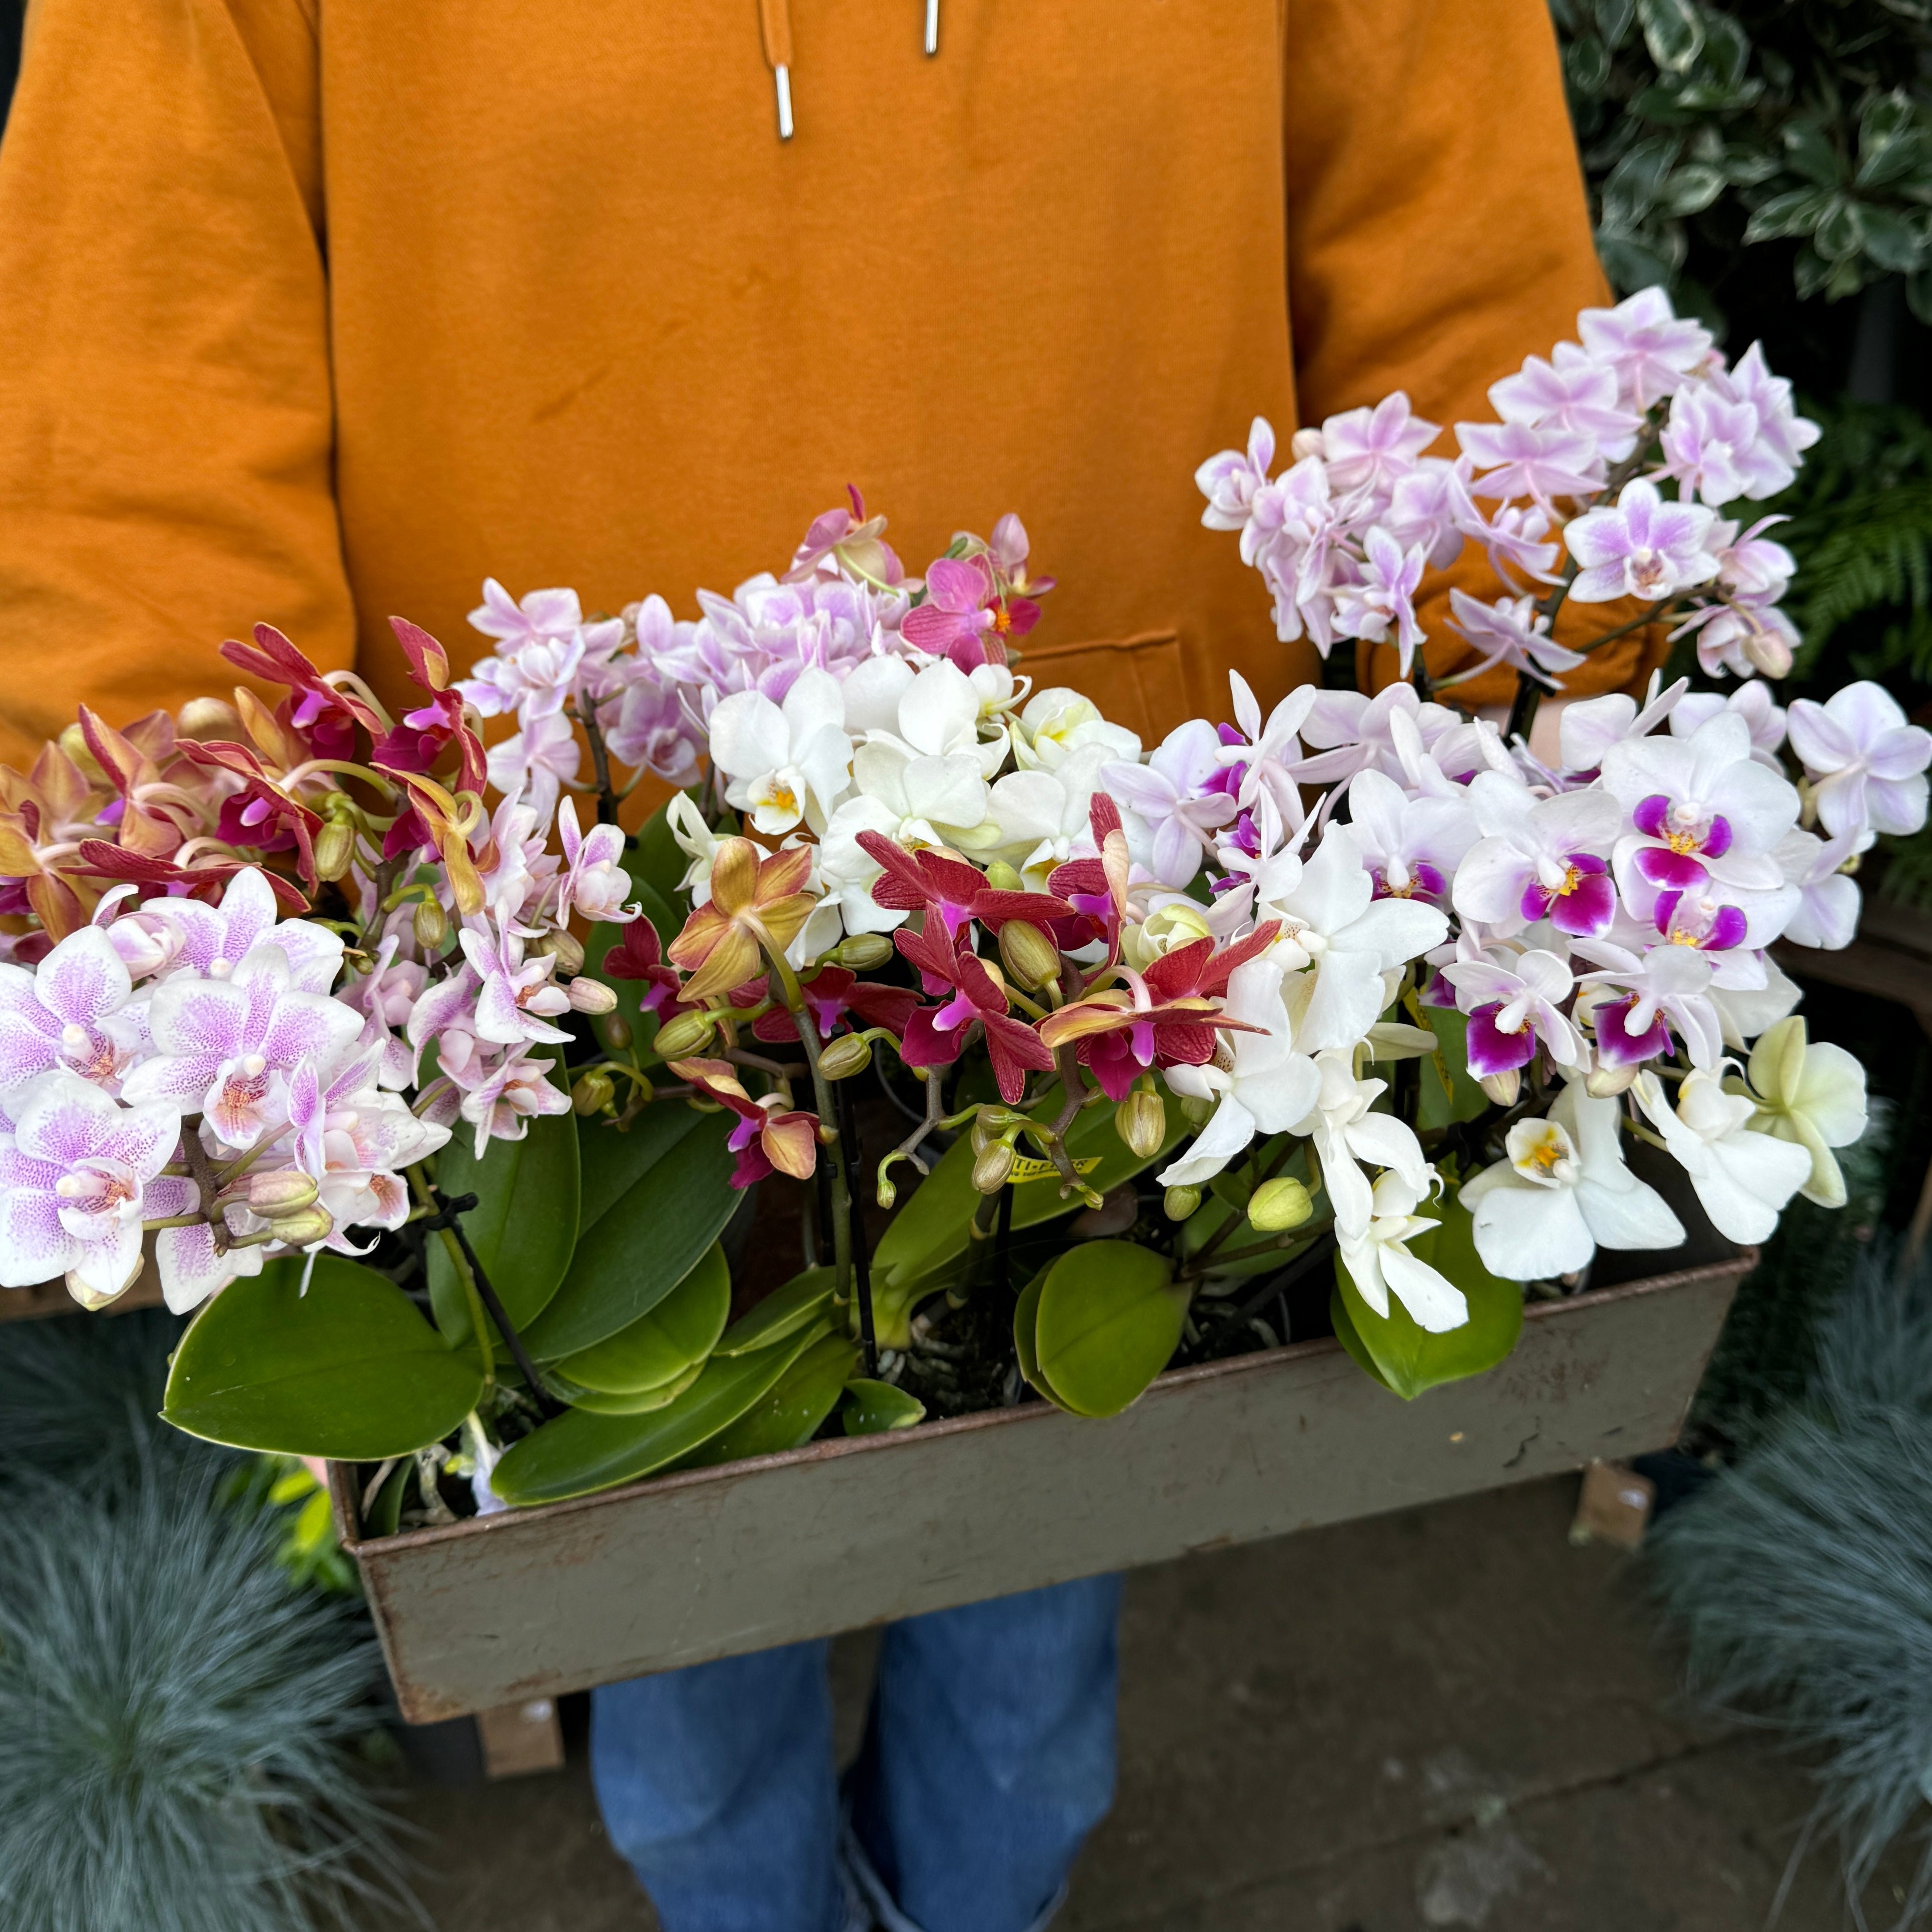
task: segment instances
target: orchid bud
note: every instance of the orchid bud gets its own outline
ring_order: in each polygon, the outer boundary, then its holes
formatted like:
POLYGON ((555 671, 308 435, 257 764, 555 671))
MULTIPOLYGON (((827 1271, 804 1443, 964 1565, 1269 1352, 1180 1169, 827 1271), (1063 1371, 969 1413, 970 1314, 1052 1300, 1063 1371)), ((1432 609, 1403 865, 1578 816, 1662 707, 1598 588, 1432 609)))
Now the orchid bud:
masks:
POLYGON ((1180 1107, 1184 1118, 1190 1126, 1196 1129, 1204 1126, 1214 1114, 1216 1103, 1212 1099, 1192 1095, 1184 1095, 1180 1100, 1180 1107))
POLYGON ((1022 876, 1006 862, 994 860, 986 867, 986 874, 989 886, 998 891, 1021 892, 1025 890, 1022 876))
POLYGON ((823 1050, 820 1057, 820 1071, 826 1080, 836 1082, 857 1075, 870 1064, 872 1055, 872 1042, 864 1034, 854 1033, 840 1036, 823 1050))
POLYGON ((595 1017, 594 1030, 600 1042, 610 1052, 621 1052, 628 1050, 632 1043, 633 1034, 629 1022, 620 1012, 616 1011, 614 1010, 595 1017))
POLYGON ((439 952, 448 938, 448 920, 439 902, 427 897, 418 903, 412 919, 412 928, 416 944, 424 953, 439 952))
POLYGON ((1114 1122, 1120 1139, 1136 1156, 1146 1160, 1158 1154, 1165 1138, 1166 1130, 1166 1109, 1162 1095, 1149 1088, 1137 1087, 1116 1106, 1114 1122))
POLYGON ((877 1182, 875 1196, 878 1205, 883 1210, 890 1210, 896 1206, 897 1198, 896 1185, 888 1178, 882 1175, 877 1182))
POLYGON ((290 1246, 307 1247, 327 1238, 334 1227, 334 1218, 327 1209, 317 1204, 285 1216, 272 1216, 271 1225, 276 1240, 290 1246))
POLYGON ((1197 1186, 1178 1185, 1168 1187, 1166 1191, 1163 1202, 1163 1210, 1166 1218, 1176 1222, 1185 1221, 1198 1209, 1202 1198, 1202 1190, 1197 1186))
POLYGON ((1036 991, 1058 980, 1061 965, 1060 951, 1045 932, 1028 920, 1010 920, 999 930, 998 943, 1000 957, 1015 980, 1028 991, 1036 991))
POLYGON ((586 976, 571 980, 567 992, 571 1007, 576 1012, 594 1016, 610 1014, 617 1005, 617 997, 615 990, 604 982, 586 976))
POLYGON ((1772 629, 1754 626, 1746 633, 1742 647, 1745 658, 1766 677, 1780 680, 1790 672, 1794 656, 1787 639, 1772 629))
POLYGON ((560 976, 568 978, 582 971, 586 953, 582 942, 566 930, 558 928, 546 934, 529 947, 530 954, 537 957, 550 956, 556 961, 555 972, 560 976))
POLYGON ((188 700, 177 715, 176 726, 176 736, 200 740, 214 740, 232 741, 241 735, 242 726, 238 713, 227 701, 210 697, 198 697, 188 700))
POLYGON ((336 819, 324 824, 314 844, 314 868, 319 880, 338 881, 348 872, 354 854, 356 836, 353 826, 336 819))
POLYGON ((1298 1227, 1309 1220, 1313 1210, 1309 1190, 1301 1180, 1281 1176, 1263 1183, 1255 1192, 1248 1205, 1248 1220, 1257 1231, 1276 1233, 1298 1227))
POLYGON ((660 1027, 653 1044, 655 1051, 666 1060, 681 1059, 700 1052, 710 1043, 715 1030, 715 1021, 708 1012, 692 1011, 677 1015, 660 1027))
POLYGON ((319 1190, 316 1180, 295 1168, 253 1174, 247 1183, 247 1204, 252 1210, 272 1220, 309 1208, 317 1198, 319 1190))
POLYGON ((850 934, 835 949, 831 956, 836 963, 853 970, 864 971, 876 968, 892 956, 894 948, 888 936, 878 932, 850 934))
POLYGON ((1479 1084, 1485 1095, 1495 1104, 1505 1107, 1514 1105, 1520 1092, 1521 1081, 1520 1070, 1511 1068, 1499 1072, 1480 1076, 1479 1084))
POLYGON ((970 1142, 976 1154, 983 1152, 987 1147, 1024 1124, 1025 1116, 1000 1106, 982 1106, 974 1114, 970 1128, 970 1142))
POLYGON ((1003 1140, 991 1143, 974 1162, 971 1176, 973 1186, 980 1194, 989 1196, 997 1193, 1006 1183, 1014 1165, 1015 1157, 1013 1147, 1003 1140))
POLYGON ((601 1067, 592 1067, 580 1076, 572 1086, 571 1098, 574 1113, 585 1118, 607 1111, 614 1102, 615 1086, 609 1075, 601 1067))
POLYGON ((1640 1064, 1634 1062, 1618 1065, 1600 1063, 1588 1074, 1584 1082, 1586 1091, 1594 1098, 1613 1098, 1628 1090, 1634 1083, 1641 1070, 1640 1064))
POLYGON ((1290 453, 1294 461, 1299 462, 1311 456, 1320 458, 1325 455, 1325 446, 1322 432, 1318 428, 1304 428, 1297 430, 1291 439, 1290 453))
POLYGON ((106 776, 87 744, 82 727, 77 722, 64 727, 56 740, 59 750, 74 764, 91 784, 105 785, 109 783, 106 776))

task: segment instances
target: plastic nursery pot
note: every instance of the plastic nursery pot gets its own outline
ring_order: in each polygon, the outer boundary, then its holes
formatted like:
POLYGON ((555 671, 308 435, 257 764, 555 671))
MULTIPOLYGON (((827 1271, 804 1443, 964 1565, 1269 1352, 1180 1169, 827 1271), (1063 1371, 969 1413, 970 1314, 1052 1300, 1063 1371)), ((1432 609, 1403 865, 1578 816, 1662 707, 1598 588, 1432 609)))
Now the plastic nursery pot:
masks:
POLYGON ((1124 1414, 1096 1423, 1035 1402, 675 1473, 574 1500, 386 1537, 362 1534, 354 1468, 331 1469, 339 1532, 359 1564, 404 1716, 424 1722, 1510 1484, 1674 1443, 1738 1284, 1756 1256, 1712 1242, 1662 1256, 1600 1256, 1596 1286, 1570 1299, 1531 1304, 1516 1352, 1495 1370, 1401 1402, 1361 1372, 1332 1336, 1166 1373, 1124 1414), (1654 1272, 1612 1285, 1608 1262, 1654 1272))

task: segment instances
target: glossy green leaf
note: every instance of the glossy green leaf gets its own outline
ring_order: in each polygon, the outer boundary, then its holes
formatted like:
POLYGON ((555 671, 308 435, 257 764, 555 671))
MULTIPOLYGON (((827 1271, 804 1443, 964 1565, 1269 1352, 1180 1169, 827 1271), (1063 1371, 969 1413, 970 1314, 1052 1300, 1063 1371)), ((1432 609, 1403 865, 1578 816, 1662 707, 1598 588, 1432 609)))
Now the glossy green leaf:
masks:
POLYGON ((862 1377, 853 1377, 845 1383, 842 1424, 848 1436, 885 1432, 914 1426, 926 1418, 926 1407, 917 1398, 889 1383, 862 1377))
POLYGON ((815 1268, 805 1271, 765 1298, 730 1326, 713 1352, 722 1357, 739 1354, 770 1345, 830 1312, 836 1288, 836 1270, 830 1268, 815 1268))
POLYGON ((558 1360, 557 1372, 576 1385, 616 1395, 634 1394, 674 1382, 710 1354, 719 1340, 728 1318, 731 1294, 730 1270, 722 1248, 714 1243, 686 1276, 653 1310, 601 1342, 558 1360))
POLYGON ((164 1418, 187 1433, 236 1447, 354 1461, 380 1461, 436 1442, 459 1426, 483 1391, 481 1364, 470 1350, 453 1351, 401 1290, 380 1274, 331 1253, 316 1256, 307 1294, 301 1293, 304 1262, 299 1257, 269 1263, 258 1277, 241 1276, 200 1310, 175 1353, 164 1396, 164 1418))
POLYGON ((1051 1266, 1050 1262, 1033 1276, 1017 1299, 1013 1319, 1013 1331, 1016 1358, 1025 1382, 1051 1400, 1053 1393, 1040 1372, 1036 1342, 1039 1303, 1045 1277, 1051 1266))
POLYGON ((844 1334, 827 1334, 807 1347, 772 1388, 734 1424, 685 1459, 682 1467, 707 1466, 779 1453, 801 1446, 812 1439, 838 1402, 860 1352, 856 1344, 844 1334))
POLYGON ((733 1163, 724 1145, 734 1118, 728 1114, 708 1115, 661 1102, 648 1108, 628 1134, 592 1125, 584 1137, 583 1204, 578 1246, 565 1282, 525 1338, 537 1359, 550 1361, 586 1349, 649 1313, 674 1289, 717 1239, 742 1198, 728 1183, 733 1163), (627 1145, 634 1136, 647 1136, 643 1146, 627 1145))
POLYGON ((1490 1105, 1478 1082, 1469 1073, 1467 1063, 1466 1017, 1454 1008, 1424 1005, 1420 1008, 1424 1022, 1439 1041, 1439 1054, 1425 1057, 1420 1063, 1418 1126, 1425 1132, 1446 1126, 1452 1122, 1478 1119, 1490 1105), (1449 1078, 1446 1087, 1443 1078, 1445 1070, 1449 1078))
POLYGON ((1034 1336, 1038 1369, 1061 1404, 1077 1414, 1097 1418, 1115 1414, 1132 1403, 1167 1365, 1180 1337, 1188 1299, 1186 1289, 1174 1286, 1169 1259, 1150 1250, 1119 1240, 1082 1243, 1052 1263, 1041 1280, 1034 1336))
POLYGON ((1334 1261, 1336 1288, 1354 1330, 1379 1378, 1404 1399, 1412 1399, 1432 1386, 1484 1372, 1509 1356, 1520 1334, 1523 1318, 1521 1285, 1498 1279, 1484 1268, 1475 1250, 1471 1216, 1457 1199, 1432 1205, 1430 1211, 1440 1216, 1440 1226, 1425 1232, 1407 1244, 1410 1253, 1438 1270, 1465 1294, 1470 1317, 1463 1326, 1439 1334, 1424 1330, 1393 1295, 1386 1317, 1378 1314, 1364 1300, 1339 1251, 1334 1261))
POLYGON ((707 1358, 693 1360, 665 1383, 640 1390, 624 1392, 602 1390, 580 1384, 552 1370, 548 1383, 554 1394, 572 1407, 596 1414, 609 1415, 638 1415, 664 1408, 692 1386, 706 1366, 707 1358))
POLYGON ((1330 1316, 1335 1336, 1357 1366, 1369 1377, 1388 1388, 1389 1384, 1363 1341, 1349 1312, 1349 1306, 1339 1285, 1330 1289, 1330 1316))
POLYGON ((762 1352, 707 1363, 691 1387, 663 1408, 640 1414, 614 1417, 575 1408, 553 1420, 510 1447, 493 1474, 492 1486, 503 1500, 518 1507, 557 1501, 639 1480, 676 1462, 736 1421, 766 1394, 817 1336, 808 1328, 762 1352))
MULTIPOLYGON (((881 1240, 874 1259, 874 1292, 880 1306, 902 1303, 904 1290, 934 1274, 967 1249, 969 1225, 981 1197, 970 1184, 974 1158, 968 1135, 963 1132, 898 1212, 881 1240)), ((1084 1109, 1066 1136, 1068 1153, 1076 1162, 1097 1156, 1098 1166, 1084 1177, 1089 1185, 1103 1194, 1168 1156, 1190 1130, 1176 1102, 1167 1107, 1168 1132, 1160 1148, 1146 1157, 1137 1156, 1121 1142, 1114 1125, 1114 1107, 1104 1102, 1084 1109)), ((1058 1182, 1050 1177, 1015 1187, 1012 1226, 1016 1232, 1079 1210, 1084 1204, 1077 1197, 1060 1199, 1058 1182)), ((1064 1102, 1057 1086, 1030 1113, 1043 1124, 1056 1118, 1064 1102)))
MULTIPOLYGON (((463 1216, 463 1228, 512 1322, 521 1331, 536 1319, 554 1297, 569 1265, 577 1238, 579 1186, 578 1135, 574 1117, 566 1113, 532 1119, 521 1140, 490 1139, 481 1160, 476 1156, 472 1130, 463 1123, 436 1157, 436 1184, 446 1198, 474 1192, 478 1204, 463 1216)), ((426 1244, 426 1274, 438 1324, 454 1344, 470 1338, 470 1307, 446 1242, 438 1235, 426 1244)))
POLYGON ((399 1532, 400 1512, 406 1492, 414 1473, 414 1464, 407 1460, 399 1461, 382 1482, 362 1521, 362 1532, 364 1537, 377 1538, 394 1535, 399 1532))

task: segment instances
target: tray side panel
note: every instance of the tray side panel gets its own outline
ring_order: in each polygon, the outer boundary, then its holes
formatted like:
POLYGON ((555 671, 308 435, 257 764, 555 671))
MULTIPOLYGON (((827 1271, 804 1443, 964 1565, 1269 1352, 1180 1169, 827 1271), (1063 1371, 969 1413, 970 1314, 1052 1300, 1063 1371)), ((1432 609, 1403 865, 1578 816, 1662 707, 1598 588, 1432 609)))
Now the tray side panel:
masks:
POLYGON ((1474 1492, 1656 1448, 1675 1439, 1742 1268, 1565 1306, 1528 1324, 1516 1353, 1496 1371, 1402 1402, 1366 1380, 1336 1346, 1295 1352, 1240 1374, 1176 1377, 1118 1419, 1097 1426, 1040 1408, 1010 1413, 1010 1425, 902 1438, 875 1453, 776 1462, 601 1498, 601 1506, 488 1520, 488 1532, 364 1544, 358 1553, 404 1716, 424 1722, 1202 1550, 1474 1492))

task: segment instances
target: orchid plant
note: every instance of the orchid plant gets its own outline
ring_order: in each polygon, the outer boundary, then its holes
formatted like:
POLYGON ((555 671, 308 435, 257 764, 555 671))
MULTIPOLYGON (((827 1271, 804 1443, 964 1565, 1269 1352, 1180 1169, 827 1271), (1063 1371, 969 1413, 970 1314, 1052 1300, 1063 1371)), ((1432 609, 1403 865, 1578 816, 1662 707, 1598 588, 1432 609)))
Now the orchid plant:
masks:
POLYGON ((1393 640, 1406 676, 1377 694, 1303 686, 1268 710, 1237 675, 1228 721, 1187 720, 1148 746, 1072 689, 1034 686, 1020 654, 1052 588, 1012 515, 909 575, 859 495, 814 522, 789 565, 680 618, 656 596, 604 616, 565 590, 485 590, 472 621, 492 647, 463 679, 427 633, 395 624, 421 702, 397 718, 352 672, 324 673, 267 626, 225 652, 250 683, 118 730, 88 711, 24 773, 0 772, 0 1284, 57 1277, 96 1307, 154 1268, 171 1307, 199 1311, 174 1363, 170 1418, 219 1440, 380 1465, 364 1500, 376 1526, 446 1517, 452 1490, 483 1510, 569 1496, 646 1474, 1035 1391, 1079 1415, 1114 1414, 1171 1362, 1286 1339, 1263 1313, 1319 1266, 1334 1330, 1369 1372, 1404 1396, 1505 1355, 1532 1292, 1574 1289, 1603 1250, 1672 1249, 1699 1216, 1731 1242, 1762 1240, 1792 1196, 1842 1203, 1835 1154, 1864 1124, 1863 1069, 1807 1034, 1773 944, 1842 947, 1856 927, 1859 853, 1924 820, 1932 740, 1871 684, 1780 709, 1765 682, 1789 663, 1788 558, 1737 506, 1787 482, 1810 435, 1755 350, 1727 368, 1702 330, 1647 290, 1495 386, 1497 423, 1460 425, 1452 460, 1400 395, 1298 433, 1278 477, 1268 425, 1201 470, 1210 526, 1238 531, 1287 639, 1393 640), (1450 621, 1523 693, 1507 724, 1455 707, 1421 671, 1421 582, 1474 544, 1504 587, 1487 602, 1455 591, 1450 621), (1529 749, 1529 712, 1597 642, 1654 621, 1693 637, 1707 679, 1569 703, 1552 761, 1529 749), (732 1233, 757 1191, 790 1189, 806 1232, 797 1277, 730 1323, 732 1233), (1637 602, 1595 640, 1555 640, 1565 604, 1637 602), (676 789, 634 835, 625 800, 646 782, 676 789), (905 1114, 890 1146, 862 1148, 891 1102, 905 1114))

